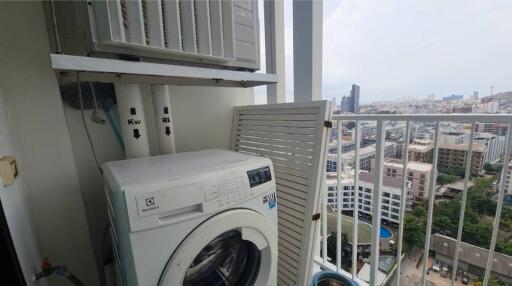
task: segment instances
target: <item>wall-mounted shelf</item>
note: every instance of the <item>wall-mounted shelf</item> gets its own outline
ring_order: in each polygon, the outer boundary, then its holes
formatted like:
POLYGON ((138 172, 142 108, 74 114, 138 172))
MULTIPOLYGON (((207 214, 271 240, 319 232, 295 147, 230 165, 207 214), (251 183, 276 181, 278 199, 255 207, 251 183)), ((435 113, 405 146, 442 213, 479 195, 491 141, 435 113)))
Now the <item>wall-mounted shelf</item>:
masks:
POLYGON ((76 72, 80 72, 80 78, 84 81, 158 84, 192 86, 242 87, 252 87, 277 83, 277 78, 275 74, 267 74, 228 70, 154 63, 144 62, 138 62, 114 59, 97 58, 80 56, 75 56, 59 54, 51 54, 51 59, 52 67, 56 72, 60 81, 74 81, 76 78, 76 72))

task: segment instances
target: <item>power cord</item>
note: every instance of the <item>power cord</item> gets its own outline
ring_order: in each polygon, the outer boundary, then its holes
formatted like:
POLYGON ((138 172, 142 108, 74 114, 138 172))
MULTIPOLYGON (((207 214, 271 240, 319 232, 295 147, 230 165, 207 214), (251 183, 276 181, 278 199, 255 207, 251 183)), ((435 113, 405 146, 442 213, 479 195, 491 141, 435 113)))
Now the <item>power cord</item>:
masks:
POLYGON ((84 106, 81 87, 80 74, 81 73, 77 72, 76 78, 78 93, 80 105, 80 111, 82 123, 92 152, 96 165, 101 175, 103 175, 103 171, 99 162, 97 158, 97 156, 91 137, 88 127, 86 123, 84 112, 84 106))

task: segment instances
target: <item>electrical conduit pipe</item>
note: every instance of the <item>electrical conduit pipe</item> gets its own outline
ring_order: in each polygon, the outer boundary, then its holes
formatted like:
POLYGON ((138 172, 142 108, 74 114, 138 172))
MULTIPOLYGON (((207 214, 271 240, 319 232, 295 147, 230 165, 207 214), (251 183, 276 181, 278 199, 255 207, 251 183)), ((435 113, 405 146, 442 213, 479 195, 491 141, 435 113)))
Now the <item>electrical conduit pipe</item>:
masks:
POLYGON ((175 142, 174 133, 173 122, 171 114, 171 106, 169 88, 167 85, 152 85, 152 94, 156 127, 157 139, 158 137, 159 154, 172 154, 176 152, 175 147, 175 142))
POLYGON ((146 157, 150 156, 150 151, 144 113, 142 96, 140 86, 137 84, 132 84, 116 83, 115 86, 116 96, 119 114, 121 131, 123 136, 126 158, 146 157))

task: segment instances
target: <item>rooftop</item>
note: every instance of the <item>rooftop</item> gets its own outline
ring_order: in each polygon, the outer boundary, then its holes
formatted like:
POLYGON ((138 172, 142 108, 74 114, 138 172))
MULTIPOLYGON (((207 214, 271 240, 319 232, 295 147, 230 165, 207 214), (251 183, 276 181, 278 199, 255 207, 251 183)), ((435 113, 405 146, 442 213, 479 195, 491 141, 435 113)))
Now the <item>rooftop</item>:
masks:
MULTIPOLYGON (((468 151, 469 144, 439 144, 439 149, 444 149, 457 150, 468 151)), ((477 143, 473 144, 473 152, 485 152, 485 146, 481 144, 475 144, 477 143)))
MULTIPOLYGON (((485 269, 489 250, 466 243, 462 242, 460 244, 459 260, 472 265, 485 269)), ((455 252, 456 239, 435 233, 432 237, 431 250, 451 258, 455 252)), ((499 253, 494 253, 493 265, 492 266, 492 271, 507 277, 512 277, 512 257, 510 256, 499 253)))
MULTIPOLYGON (((411 170, 417 171, 421 171, 425 172, 433 170, 432 169, 432 164, 420 162, 412 161, 408 161, 407 168, 411 170)), ((384 166, 388 166, 400 169, 403 168, 403 160, 396 159, 392 158, 386 158, 385 161, 384 166)))
MULTIPOLYGON (((383 186, 387 187, 398 188, 402 188, 402 179, 399 177, 383 176, 383 186)), ((376 174, 365 171, 360 171, 359 176, 359 181, 373 184, 375 175, 376 174)), ((353 183, 353 172, 348 171, 342 172, 341 183, 344 184, 349 184, 353 183)), ((332 186, 337 184, 337 178, 327 178, 327 185, 332 186)))
MULTIPOLYGON (((417 152, 421 152, 422 153, 427 152, 433 149, 433 145, 426 145, 414 144, 410 144, 409 147, 409 151, 417 152)), ((417 141, 416 139, 415 141, 417 141)))

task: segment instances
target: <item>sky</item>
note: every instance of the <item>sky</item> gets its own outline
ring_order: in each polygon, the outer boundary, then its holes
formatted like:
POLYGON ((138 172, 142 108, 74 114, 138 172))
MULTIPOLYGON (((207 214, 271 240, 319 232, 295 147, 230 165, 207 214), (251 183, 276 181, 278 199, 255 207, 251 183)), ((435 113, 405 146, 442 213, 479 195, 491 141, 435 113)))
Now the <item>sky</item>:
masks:
MULTIPOLYGON (((480 97, 490 95, 490 87, 494 85, 494 92, 512 91, 512 0, 433 0, 429 1, 411 0, 324 0, 323 31, 323 98, 328 99, 336 98, 338 103, 343 95, 348 95, 353 82, 361 86, 360 100, 362 104, 385 100, 425 98, 429 94, 435 94, 437 98, 453 94, 462 94, 466 96, 478 90, 480 97)), ((285 7, 286 91, 287 102, 293 101, 293 2, 286 0, 285 7)), ((256 88, 256 103, 266 103, 265 87, 256 88)))

